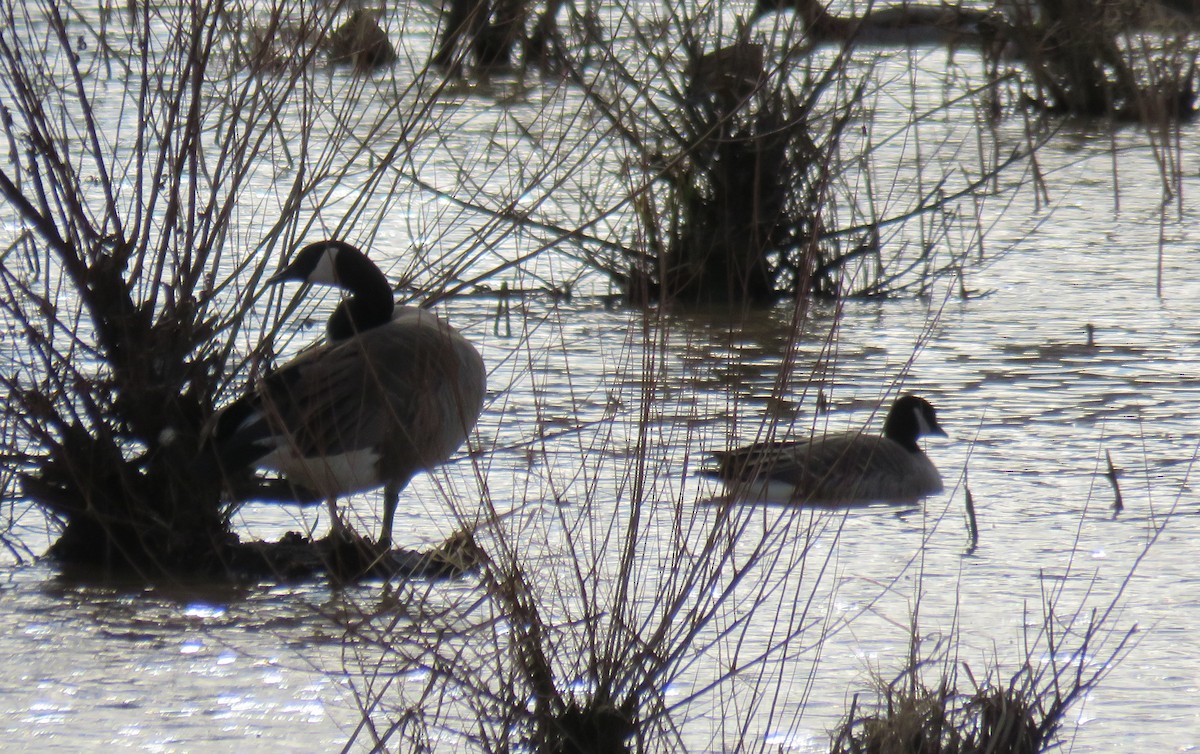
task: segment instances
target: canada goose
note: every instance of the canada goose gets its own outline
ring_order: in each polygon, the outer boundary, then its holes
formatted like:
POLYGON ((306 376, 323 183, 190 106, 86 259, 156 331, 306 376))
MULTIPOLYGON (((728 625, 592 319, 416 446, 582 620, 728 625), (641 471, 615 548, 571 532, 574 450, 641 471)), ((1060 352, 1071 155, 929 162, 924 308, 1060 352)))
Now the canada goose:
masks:
POLYGON ((947 436, 938 423, 933 406, 921 397, 906 395, 896 400, 886 418, 882 437, 853 432, 798 441, 757 443, 733 450, 716 452, 717 468, 703 472, 722 480, 736 498, 755 500, 832 505, 877 502, 910 503, 943 490, 942 480, 936 468, 916 443, 919 437, 927 435, 947 436))
POLYGON ((880 5, 870 4, 861 16, 836 16, 828 12, 822 0, 758 0, 754 15, 760 16, 773 10, 794 8, 803 22, 806 34, 815 42, 854 42, 870 45, 903 45, 929 43, 976 43, 1002 20, 996 13, 945 3, 911 3, 906 0, 894 4, 880 5))
POLYGON ((1037 349, 1038 359, 1049 360, 1092 355, 1098 352, 1099 348, 1096 341, 1096 330, 1094 324, 1089 322, 1084 325, 1085 342, 1081 343, 1077 342, 1055 343, 1041 345, 1037 349))
POLYGON ((1101 349, 1096 340, 1096 329, 1093 323, 1086 323, 1083 328, 1084 340, 1053 341, 1039 344, 1009 340, 1000 346, 1001 351, 1020 360, 1026 360, 1042 364, 1057 361, 1077 360, 1099 354, 1101 349))
POLYGON ((338 496, 384 486, 384 510, 379 545, 389 545, 399 493, 416 473, 443 462, 462 445, 482 410, 487 376, 480 353, 460 334, 429 311, 411 307, 395 307, 388 279, 361 251, 341 241, 329 240, 306 245, 267 285, 294 280, 343 288, 351 294, 340 302, 327 323, 326 341, 307 349, 271 373, 218 415, 212 437, 219 461, 226 472, 255 468, 278 471, 294 486, 327 500, 335 531, 343 529, 334 504, 338 496))

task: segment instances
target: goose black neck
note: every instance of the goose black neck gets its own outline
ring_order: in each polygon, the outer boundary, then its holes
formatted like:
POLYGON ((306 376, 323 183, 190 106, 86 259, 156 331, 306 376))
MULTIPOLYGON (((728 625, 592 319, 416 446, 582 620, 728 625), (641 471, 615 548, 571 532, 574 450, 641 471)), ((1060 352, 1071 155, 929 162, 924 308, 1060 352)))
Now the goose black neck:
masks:
POLYGON ((336 262, 338 285, 350 294, 336 308, 326 325, 327 339, 340 340, 389 322, 395 309, 392 290, 386 277, 380 269, 363 254, 351 246, 338 253, 336 262))
POLYGON ((343 340, 362 332, 390 322, 394 307, 390 295, 386 300, 373 298, 351 297, 340 302, 326 323, 326 338, 332 341, 343 340))
POLYGON ((390 303, 392 299, 392 290, 387 278, 381 270, 361 251, 344 243, 339 243, 340 249, 337 254, 335 263, 338 286, 359 298, 385 300, 390 303))
POLYGON ((884 436, 900 445, 910 452, 921 452, 917 441, 919 434, 919 427, 917 423, 916 416, 911 410, 899 410, 893 409, 887 416, 884 426, 884 436))

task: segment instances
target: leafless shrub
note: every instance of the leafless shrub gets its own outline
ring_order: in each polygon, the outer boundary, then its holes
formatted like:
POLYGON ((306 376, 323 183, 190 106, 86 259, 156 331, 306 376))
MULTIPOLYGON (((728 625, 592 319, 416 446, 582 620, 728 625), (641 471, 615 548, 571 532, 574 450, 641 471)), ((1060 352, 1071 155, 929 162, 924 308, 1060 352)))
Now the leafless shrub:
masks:
POLYGON ((1099 3, 1074 0, 1043 0, 1011 4, 1003 51, 1027 76, 1021 95, 1024 103, 1046 112, 1088 118, 1104 117, 1150 124, 1188 120, 1195 115, 1196 35, 1194 19, 1164 17, 1172 11, 1155 3, 1139 3, 1117 0, 1099 3))
MULTIPOLYGON (((855 183, 869 167, 872 145, 857 136, 847 140, 846 129, 866 118, 873 93, 867 71, 852 61, 850 48, 810 57, 804 36, 789 26, 758 34, 738 20, 731 22, 706 6, 662 9, 663 34, 613 38, 614 53, 564 66, 563 74, 585 94, 591 107, 624 153, 626 194, 639 221, 635 238, 583 252, 585 261, 617 284, 629 301, 756 305, 797 297, 883 296, 924 290, 933 281, 960 272, 963 259, 939 253, 936 243, 901 253, 886 247, 895 228, 953 212, 957 201, 989 190, 994 176, 1023 157, 1018 153, 979 167, 977 176, 959 190, 940 192, 895 216, 838 217, 855 199, 855 183)), ((933 117, 934 110, 913 117, 933 117)))
POLYGON ((0 271, 0 310, 19 342, 3 372, 5 449, 15 473, 4 481, 53 515, 64 527, 53 551, 67 562, 132 566, 145 572, 224 572, 230 556, 229 514, 238 503, 223 496, 220 481, 195 470, 203 427, 215 407, 270 356, 272 324, 256 304, 256 285, 313 226, 338 217, 335 234, 390 203, 340 203, 335 194, 354 184, 363 199, 388 190, 389 173, 404 154, 404 138, 378 143, 370 117, 400 119, 403 97, 380 105, 377 86, 366 77, 349 79, 333 100, 325 100, 312 64, 324 64, 325 40, 340 17, 336 7, 290 16, 278 5, 265 7, 199 0, 174 6, 141 4, 102 15, 103 27, 62 3, 2 3, 0 66, 4 71, 3 132, 9 152, 0 173, 0 191, 18 228, 0 271), (267 29, 288 66, 271 65, 259 50, 246 68, 246 27, 267 29), (371 100, 370 113, 354 117, 346 104, 371 100))

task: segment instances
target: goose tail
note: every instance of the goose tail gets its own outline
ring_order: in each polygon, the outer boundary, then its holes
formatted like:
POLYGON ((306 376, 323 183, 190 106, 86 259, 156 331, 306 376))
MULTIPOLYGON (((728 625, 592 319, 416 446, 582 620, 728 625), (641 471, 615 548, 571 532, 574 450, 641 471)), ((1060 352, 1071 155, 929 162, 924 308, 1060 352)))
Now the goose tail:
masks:
POLYGON ((269 453, 271 449, 269 429, 255 395, 246 394, 215 414, 206 427, 198 456, 192 462, 191 473, 198 478, 215 475, 221 476, 226 482, 243 478, 253 473, 257 461, 269 453))

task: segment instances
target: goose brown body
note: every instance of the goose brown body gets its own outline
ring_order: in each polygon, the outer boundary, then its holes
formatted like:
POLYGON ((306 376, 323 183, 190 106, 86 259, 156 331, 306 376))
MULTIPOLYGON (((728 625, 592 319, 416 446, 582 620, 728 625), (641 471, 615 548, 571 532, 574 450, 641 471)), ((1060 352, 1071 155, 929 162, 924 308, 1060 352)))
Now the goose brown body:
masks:
POLYGON ((338 495, 370 489, 392 481, 403 484, 416 473, 442 463, 462 445, 480 412, 485 388, 483 361, 472 345, 430 312, 405 308, 392 323, 361 333, 357 337, 307 350, 263 382, 258 389, 261 420, 270 431, 260 442, 271 449, 256 464, 284 473, 292 481, 321 495, 338 495))
POLYGON ((917 438, 924 435, 946 435, 938 424, 932 405, 915 396, 904 396, 896 401, 889 413, 883 436, 859 432, 836 434, 806 440, 752 444, 741 448, 715 453, 719 466, 707 473, 722 480, 734 495, 739 498, 824 505, 843 505, 875 502, 912 503, 943 490, 942 479, 935 466, 917 444, 917 438))

